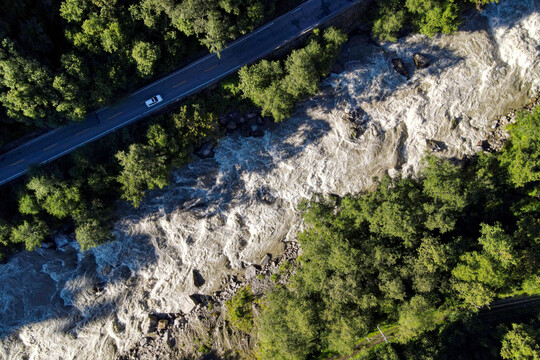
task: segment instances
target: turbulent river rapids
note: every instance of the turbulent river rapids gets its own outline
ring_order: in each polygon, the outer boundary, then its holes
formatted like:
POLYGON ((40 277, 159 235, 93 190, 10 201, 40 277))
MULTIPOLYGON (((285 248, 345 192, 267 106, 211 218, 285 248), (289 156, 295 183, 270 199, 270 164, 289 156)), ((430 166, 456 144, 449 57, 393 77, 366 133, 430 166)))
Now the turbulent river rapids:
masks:
POLYGON ((540 91, 540 0, 503 0, 478 14, 471 14, 456 34, 431 37, 419 35, 408 36, 395 43, 376 45, 367 36, 355 35, 344 47, 340 61, 346 69, 323 80, 320 95, 299 104, 293 117, 267 130, 262 138, 247 138, 234 134, 221 140, 212 159, 199 159, 174 172, 171 186, 149 194, 139 210, 123 208, 114 228, 116 240, 83 253, 68 239, 60 246, 19 253, 0 267, 0 359, 110 359, 134 345, 141 338, 141 323, 148 313, 175 313, 189 310, 188 294, 212 294, 229 275, 242 276, 242 267, 259 262, 266 253, 279 254, 283 249, 283 242, 292 239, 302 226, 297 204, 315 193, 347 194, 369 189, 375 177, 385 173, 409 175, 417 171, 431 140, 438 144, 441 156, 459 158, 478 151, 477 143, 489 137, 495 119, 524 104, 540 91), (432 63, 426 69, 416 70, 413 61, 413 53, 427 54, 432 63), (364 131, 352 137, 353 125, 347 115, 354 110, 360 115, 364 131), (392 64, 393 58, 401 58, 411 77, 407 79, 395 71, 392 64), (194 268, 201 274, 205 284, 196 289, 191 278, 194 268))

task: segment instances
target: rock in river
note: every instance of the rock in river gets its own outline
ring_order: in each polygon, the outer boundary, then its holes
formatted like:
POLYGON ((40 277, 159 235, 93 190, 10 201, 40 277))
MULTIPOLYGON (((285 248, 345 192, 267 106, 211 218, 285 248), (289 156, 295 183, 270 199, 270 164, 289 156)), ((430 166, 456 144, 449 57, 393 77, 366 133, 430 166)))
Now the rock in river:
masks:
POLYGON ((427 56, 420 53, 415 53, 413 56, 414 62, 417 69, 423 69, 428 67, 431 63, 431 61, 427 56))
POLYGON ((252 134, 252 130, 250 125, 246 123, 244 123, 243 125, 242 123, 241 129, 240 131, 242 136, 246 137, 250 137, 252 134))
POLYGON ((199 157, 204 159, 206 158, 210 158, 214 156, 214 149, 216 145, 213 141, 209 141, 202 144, 202 146, 194 153, 199 157))
POLYGON ((398 58, 394 58, 393 60, 392 58, 392 63, 394 67, 394 68, 399 74, 405 76, 408 80, 410 77, 407 70, 406 69, 402 60, 403 59, 398 58))

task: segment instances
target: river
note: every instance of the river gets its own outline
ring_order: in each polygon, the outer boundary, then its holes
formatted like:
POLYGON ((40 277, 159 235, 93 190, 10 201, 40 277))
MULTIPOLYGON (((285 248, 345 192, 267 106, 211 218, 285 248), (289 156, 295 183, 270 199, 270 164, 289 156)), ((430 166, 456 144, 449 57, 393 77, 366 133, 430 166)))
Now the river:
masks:
POLYGON ((374 44, 365 36, 355 35, 345 47, 341 59, 346 70, 324 79, 320 94, 300 104, 293 117, 267 131, 263 138, 248 138, 232 135, 221 140, 212 159, 199 159, 174 172, 172 185, 162 191, 151 192, 137 211, 122 205, 120 219, 114 226, 116 240, 81 254, 72 241, 59 248, 41 248, 33 252, 20 252, 0 267, 0 357, 7 359, 110 359, 134 345, 141 338, 141 323, 148 313, 175 313, 189 310, 188 295, 193 293, 212 294, 229 275, 241 276, 245 265, 259 262, 265 253, 278 254, 301 227, 297 204, 315 193, 355 193, 370 188, 374 177, 385 173, 411 175, 419 170, 430 139, 440 147, 439 156, 459 158, 478 151, 477 143, 489 137, 495 118, 525 103, 540 90, 540 2, 536 0, 503 0, 497 5, 490 5, 480 14, 470 14, 460 30, 454 34, 430 38, 420 35, 408 36, 393 44, 374 44), (415 70, 412 58, 415 52, 427 55, 433 62, 427 69, 415 70), (354 137, 347 113, 355 109, 365 131, 354 137), (402 58, 411 76, 409 80, 394 71, 391 59, 402 58), (205 284, 197 289, 192 280, 193 268, 201 274, 205 284), (261 193, 273 201, 263 201, 261 193))

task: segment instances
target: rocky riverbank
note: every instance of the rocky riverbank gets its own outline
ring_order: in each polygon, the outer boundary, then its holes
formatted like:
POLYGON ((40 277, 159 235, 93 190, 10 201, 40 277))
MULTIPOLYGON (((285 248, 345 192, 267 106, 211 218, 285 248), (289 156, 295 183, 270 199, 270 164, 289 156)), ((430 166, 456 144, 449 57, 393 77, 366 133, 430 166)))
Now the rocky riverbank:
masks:
MULTIPOLYGON (((246 268, 242 277, 233 276, 223 282, 223 290, 210 295, 200 295, 196 294, 192 296, 195 306, 188 314, 149 314, 143 328, 144 334, 136 346, 118 357, 119 360, 155 359, 192 359, 196 358, 207 359, 251 358, 254 342, 252 335, 237 329, 230 323, 230 319, 225 303, 229 300, 241 289, 249 287, 255 298, 259 298, 267 291, 278 283, 285 284, 296 264, 299 248, 297 241, 286 242, 284 254, 274 259, 267 253, 258 265, 254 264, 246 268)), ((258 311, 259 307, 252 303, 254 311, 258 311)))
POLYGON ((531 112, 536 107, 540 105, 540 94, 530 99, 529 103, 518 109, 511 109, 508 113, 493 120, 491 127, 492 131, 490 131, 486 140, 477 142, 477 147, 479 150, 495 152, 501 150, 509 136, 509 132, 505 129, 509 125, 515 123, 517 115, 521 112, 531 112))

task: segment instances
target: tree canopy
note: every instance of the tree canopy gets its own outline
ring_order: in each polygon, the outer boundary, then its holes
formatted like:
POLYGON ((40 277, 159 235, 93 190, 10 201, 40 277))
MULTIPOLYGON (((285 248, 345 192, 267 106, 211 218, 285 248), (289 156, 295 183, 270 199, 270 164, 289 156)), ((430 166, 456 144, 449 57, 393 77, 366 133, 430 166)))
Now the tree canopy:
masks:
POLYGON ((334 28, 328 28, 321 34, 317 29, 305 48, 292 51, 284 62, 263 60, 255 64, 243 67, 239 72, 240 83, 239 87, 245 97, 250 99, 253 103, 261 108, 264 116, 270 115, 277 121, 281 121, 292 115, 295 103, 307 96, 317 94, 321 77, 327 75, 333 62, 338 55, 341 46, 347 39, 345 34, 334 28))

